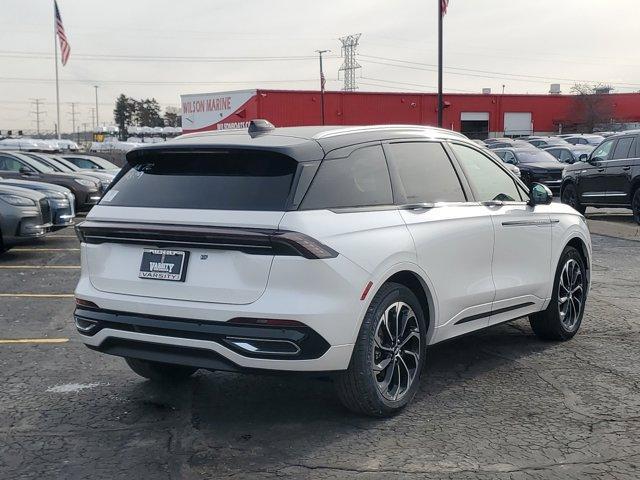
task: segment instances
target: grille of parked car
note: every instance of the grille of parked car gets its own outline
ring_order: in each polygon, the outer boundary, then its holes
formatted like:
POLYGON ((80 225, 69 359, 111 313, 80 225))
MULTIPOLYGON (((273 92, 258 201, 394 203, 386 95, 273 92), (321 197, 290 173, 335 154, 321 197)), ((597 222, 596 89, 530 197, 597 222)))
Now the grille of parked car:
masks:
POLYGON ((42 222, 43 224, 47 224, 52 222, 52 218, 50 205, 48 200, 46 198, 40 200, 39 203, 42 216, 42 222))

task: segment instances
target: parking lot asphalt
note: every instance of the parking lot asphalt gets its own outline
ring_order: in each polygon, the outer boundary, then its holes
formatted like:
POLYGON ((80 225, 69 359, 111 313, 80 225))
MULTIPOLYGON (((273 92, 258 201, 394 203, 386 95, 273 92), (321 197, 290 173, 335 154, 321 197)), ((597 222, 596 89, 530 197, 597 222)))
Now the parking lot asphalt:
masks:
POLYGON ((602 235, 594 235, 593 283, 581 332, 567 343, 539 342, 524 319, 429 349, 420 391, 411 406, 395 418, 380 420, 358 417, 346 411, 334 396, 332 383, 325 379, 292 377, 263 377, 203 372, 179 387, 158 387, 138 377, 126 367, 123 360, 91 352, 77 340, 72 323, 73 291, 79 272, 78 242, 68 228, 43 241, 11 251, 0 258, 0 479, 219 479, 223 478, 406 479, 420 478, 473 479, 640 479, 640 242, 617 231, 628 227, 628 214, 618 219, 589 214, 589 224, 602 235))

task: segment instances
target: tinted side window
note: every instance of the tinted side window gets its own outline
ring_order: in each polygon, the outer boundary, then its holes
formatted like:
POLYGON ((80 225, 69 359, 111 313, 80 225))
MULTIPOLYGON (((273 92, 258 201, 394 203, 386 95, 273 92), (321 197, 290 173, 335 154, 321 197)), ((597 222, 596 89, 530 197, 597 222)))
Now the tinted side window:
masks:
POLYGON ((477 200, 481 202, 492 201, 521 201, 522 199, 514 181, 510 176, 490 159, 478 151, 463 145, 452 144, 451 147, 464 170, 466 175, 474 190, 477 200))
POLYGON ((598 158, 601 160, 607 160, 611 152, 615 140, 610 140, 603 143, 592 152, 591 157, 592 159, 598 158))
POLYGON ((23 166, 21 163, 12 157, 3 155, 0 155, 0 170, 5 171, 19 172, 19 171, 23 166))
POLYGON ((466 201, 459 179, 442 145, 438 143, 411 142, 391 144, 388 147, 390 155, 389 164, 395 183, 400 203, 462 202, 466 201))
POLYGON ((547 152, 555 157, 555 158, 560 159, 560 157, 561 153, 559 149, 546 149, 547 152))
POLYGON ((384 205, 393 205, 393 198, 389 173, 381 145, 362 147, 354 151, 346 158, 331 159, 323 161, 301 205, 301 209, 319 209, 384 205))
POLYGON ((570 151, 566 149, 561 149, 560 152, 559 160, 565 163, 568 163, 573 161, 574 160, 573 156, 570 151))
POLYGON ((73 157, 68 157, 66 158, 77 166, 82 169, 91 169, 96 167, 96 165, 92 162, 83 158, 73 157))
POLYGON ((629 153, 635 137, 625 137, 620 139, 619 139, 614 150, 613 154, 612 159, 625 159, 630 157, 629 153))

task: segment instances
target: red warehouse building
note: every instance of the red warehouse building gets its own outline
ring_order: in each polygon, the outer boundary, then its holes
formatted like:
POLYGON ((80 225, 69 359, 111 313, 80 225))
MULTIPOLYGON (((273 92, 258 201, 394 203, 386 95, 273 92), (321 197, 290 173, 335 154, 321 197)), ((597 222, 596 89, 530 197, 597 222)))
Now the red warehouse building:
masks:
MULTIPOLYGON (((604 94, 581 97, 576 95, 445 94, 444 127, 464 133, 473 138, 484 138, 490 136, 517 136, 537 134, 552 134, 561 131, 590 131, 594 125, 613 122, 626 124, 640 122, 640 93, 604 94)), ((251 119, 265 118, 277 126, 321 125, 321 96, 319 91, 255 90, 182 95, 182 126, 185 133, 191 132, 246 127, 251 119)), ((325 125, 403 124, 436 125, 437 94, 426 93, 324 92, 325 125)))

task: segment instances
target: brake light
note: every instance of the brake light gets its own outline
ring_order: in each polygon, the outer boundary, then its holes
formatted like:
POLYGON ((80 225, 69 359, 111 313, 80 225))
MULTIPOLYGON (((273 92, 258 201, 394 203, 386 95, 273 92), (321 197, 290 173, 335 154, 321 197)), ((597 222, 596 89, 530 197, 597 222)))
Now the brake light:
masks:
POLYGON ((76 306, 86 308, 99 309, 99 306, 94 303, 93 302, 77 298, 75 298, 75 300, 76 306))
POLYGON ((309 259, 325 259, 337 257, 338 253, 329 247, 323 244, 317 240, 302 233, 289 231, 279 232, 271 236, 271 242, 277 247, 285 249, 293 249, 297 253, 302 256, 309 259))

